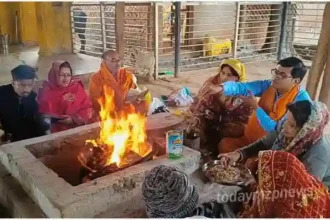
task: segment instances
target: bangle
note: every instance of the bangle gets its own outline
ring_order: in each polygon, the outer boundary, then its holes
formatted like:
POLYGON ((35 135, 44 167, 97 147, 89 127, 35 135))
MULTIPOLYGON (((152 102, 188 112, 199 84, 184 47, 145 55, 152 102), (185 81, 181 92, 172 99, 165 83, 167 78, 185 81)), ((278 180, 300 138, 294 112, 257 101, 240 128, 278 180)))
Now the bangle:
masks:
POLYGON ((238 150, 237 152, 241 155, 240 156, 238 160, 238 161, 242 161, 243 159, 243 155, 242 151, 238 150))
POLYGON ((195 118, 198 122, 197 125, 201 124, 200 123, 200 119, 198 117, 194 117, 194 120, 195 118))

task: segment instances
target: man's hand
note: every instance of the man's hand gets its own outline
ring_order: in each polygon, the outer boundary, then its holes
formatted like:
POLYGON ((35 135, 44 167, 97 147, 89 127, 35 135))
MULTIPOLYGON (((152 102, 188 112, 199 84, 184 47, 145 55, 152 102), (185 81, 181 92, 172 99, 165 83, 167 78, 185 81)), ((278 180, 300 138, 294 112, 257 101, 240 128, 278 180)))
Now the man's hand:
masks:
POLYGON ((239 160, 241 156, 239 152, 237 151, 232 152, 223 154, 219 154, 218 157, 219 158, 220 158, 221 165, 224 167, 230 166, 231 165, 235 163, 239 160))
POLYGON ((249 96, 243 97, 239 97, 242 98, 247 105, 251 106, 252 109, 255 110, 259 107, 258 104, 258 103, 255 97, 251 91, 249 89, 248 94, 249 92, 249 96))

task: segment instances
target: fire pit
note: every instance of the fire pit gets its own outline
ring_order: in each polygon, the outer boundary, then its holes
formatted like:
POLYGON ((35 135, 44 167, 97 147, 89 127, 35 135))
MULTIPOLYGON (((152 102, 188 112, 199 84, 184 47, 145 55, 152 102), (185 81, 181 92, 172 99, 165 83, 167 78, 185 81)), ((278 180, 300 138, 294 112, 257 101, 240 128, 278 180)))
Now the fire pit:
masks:
POLYGON ((136 210, 143 210, 143 204, 141 196, 141 185, 147 172, 157 165, 177 166, 189 174, 199 168, 200 153, 187 148, 183 149, 183 158, 176 160, 169 160, 164 153, 164 146, 156 147, 147 137, 146 118, 140 116, 131 112, 125 112, 125 115, 114 115, 109 106, 103 106, 101 113, 102 122, 84 126, 50 135, 0 146, 0 161, 47 216, 55 218, 64 217, 129 217, 126 213, 136 210))
POLYGON ((166 155, 159 156, 151 160, 128 167, 111 174, 96 178, 85 183, 78 183, 74 186, 65 179, 69 179, 78 180, 80 174, 81 166, 78 160, 74 161, 72 155, 78 155, 81 150, 75 150, 75 145, 69 145, 68 141, 80 140, 84 137, 89 138, 98 133, 99 129, 99 123, 93 124, 54 134, 1 146, 0 149, 0 161, 21 185, 28 194, 40 207, 43 212, 49 217, 59 218, 60 217, 93 217, 101 215, 108 217, 118 217, 120 213, 124 213, 131 209, 143 210, 143 203, 141 199, 141 185, 145 174, 157 165, 162 165, 177 166, 182 169, 187 173, 191 173, 198 169, 200 157, 200 153, 185 147, 183 153, 183 158, 176 160, 169 160, 166 155), (64 163, 58 164, 54 164, 54 169, 62 171, 62 177, 52 169, 50 169, 39 159, 49 156, 58 151, 62 152, 57 155, 66 155, 69 157, 62 159, 64 163), (132 200, 137 202, 132 204, 132 200))

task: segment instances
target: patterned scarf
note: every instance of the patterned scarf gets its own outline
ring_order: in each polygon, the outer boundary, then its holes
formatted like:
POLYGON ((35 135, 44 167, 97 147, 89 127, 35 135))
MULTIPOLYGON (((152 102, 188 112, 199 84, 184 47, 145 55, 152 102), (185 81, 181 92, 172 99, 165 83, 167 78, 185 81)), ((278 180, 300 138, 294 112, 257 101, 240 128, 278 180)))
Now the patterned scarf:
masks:
POLYGON ((142 195, 145 202, 146 207, 146 211, 149 218, 182 218, 191 216, 195 208, 196 208, 199 196, 196 187, 189 182, 188 177, 184 172, 175 167, 169 167, 162 165, 152 169, 146 176, 142 186, 142 195))
POLYGON ((323 135, 323 131, 329 120, 329 112, 327 106, 323 103, 315 101, 312 104, 312 111, 310 116, 307 122, 303 126, 294 138, 292 139, 285 138, 283 128, 274 144, 275 148, 284 150, 293 154, 298 157, 302 155, 309 150, 309 148, 321 139, 323 135))

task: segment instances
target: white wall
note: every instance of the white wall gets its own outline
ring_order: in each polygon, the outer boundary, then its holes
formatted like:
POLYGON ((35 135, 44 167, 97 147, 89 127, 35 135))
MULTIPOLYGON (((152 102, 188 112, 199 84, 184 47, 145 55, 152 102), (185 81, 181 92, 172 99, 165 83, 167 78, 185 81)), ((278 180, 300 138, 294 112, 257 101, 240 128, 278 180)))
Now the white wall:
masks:
POLYGON ((236 10, 236 6, 234 2, 230 3, 226 3, 218 4, 217 5, 215 1, 214 5, 198 5, 194 6, 194 38, 204 37, 207 34, 214 37, 221 37, 230 39, 234 39, 235 22, 236 10), (227 30, 221 30, 225 28, 227 30))

